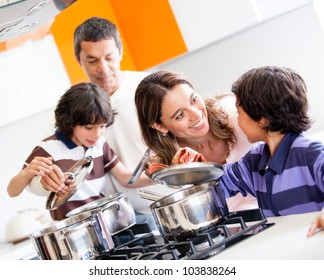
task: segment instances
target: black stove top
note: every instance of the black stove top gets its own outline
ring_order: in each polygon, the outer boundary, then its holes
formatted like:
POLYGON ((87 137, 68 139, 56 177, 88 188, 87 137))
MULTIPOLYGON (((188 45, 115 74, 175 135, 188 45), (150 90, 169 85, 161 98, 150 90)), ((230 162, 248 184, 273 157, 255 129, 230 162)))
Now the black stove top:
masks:
POLYGON ((170 240, 169 238, 165 238, 151 231, 147 224, 137 224, 113 237, 115 245, 115 249, 103 254, 95 259, 106 260, 118 260, 122 259, 129 260, 141 260, 146 259, 155 260, 190 260, 207 259, 221 252, 227 248, 252 236, 259 233, 273 225, 267 222, 267 220, 260 209, 248 210, 233 212, 210 227, 202 229, 189 236, 185 235, 174 240, 170 240))

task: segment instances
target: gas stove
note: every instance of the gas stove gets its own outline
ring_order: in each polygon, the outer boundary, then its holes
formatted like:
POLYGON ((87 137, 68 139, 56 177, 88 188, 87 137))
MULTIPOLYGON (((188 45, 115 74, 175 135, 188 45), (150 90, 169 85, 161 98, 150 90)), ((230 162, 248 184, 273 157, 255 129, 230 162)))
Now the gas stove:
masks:
POLYGON ((250 238, 274 225, 274 223, 269 223, 260 209, 254 209, 241 211, 232 212, 209 227, 198 230, 189 234, 185 233, 172 240, 171 240, 153 232, 147 224, 136 224, 130 228, 112 237, 116 246, 114 249, 95 258, 99 260, 159 260, 200 260, 207 259, 218 254, 239 242, 244 242, 244 239, 250 238))

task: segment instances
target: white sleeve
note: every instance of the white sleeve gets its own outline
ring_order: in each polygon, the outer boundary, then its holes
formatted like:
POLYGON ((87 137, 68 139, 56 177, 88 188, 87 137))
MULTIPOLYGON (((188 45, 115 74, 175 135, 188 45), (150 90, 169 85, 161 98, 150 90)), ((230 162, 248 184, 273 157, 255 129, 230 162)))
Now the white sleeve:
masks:
POLYGON ((44 188, 40 182, 41 176, 35 176, 31 181, 29 185, 26 188, 28 191, 34 194, 41 196, 49 196, 49 195, 51 192, 44 189, 44 188))

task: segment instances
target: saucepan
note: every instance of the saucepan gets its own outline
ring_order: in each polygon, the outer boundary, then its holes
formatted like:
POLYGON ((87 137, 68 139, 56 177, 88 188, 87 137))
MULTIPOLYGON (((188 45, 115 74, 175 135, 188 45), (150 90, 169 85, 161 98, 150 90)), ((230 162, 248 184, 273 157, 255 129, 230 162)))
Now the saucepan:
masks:
POLYGON ((228 215, 228 207, 222 190, 219 186, 217 181, 206 183, 204 183, 186 188, 164 197, 152 203, 150 207, 160 233, 166 240, 179 240, 192 234, 215 224, 228 215))
POLYGON ((94 210, 100 211, 106 223, 111 234, 114 235, 132 226, 136 223, 136 219, 135 212, 125 192, 118 192, 108 196, 88 203, 80 207, 76 208, 69 212, 66 216, 71 217, 75 215, 89 211, 94 210))
POLYGON ((94 210, 79 214, 54 223, 33 233, 29 236, 31 239, 37 252, 39 257, 44 260, 84 260, 94 259, 99 256, 114 249, 114 243, 103 216, 100 211, 94 210))
POLYGON ((150 205, 151 210, 161 235, 168 240, 180 239, 215 224, 229 214, 228 209, 224 194, 218 183, 219 179, 222 175, 224 171, 222 166, 215 163, 207 162, 189 162, 191 163, 178 164, 156 171, 151 176, 154 181, 164 184, 186 186, 181 190, 157 200, 157 196, 148 193, 145 198, 156 200, 150 205))

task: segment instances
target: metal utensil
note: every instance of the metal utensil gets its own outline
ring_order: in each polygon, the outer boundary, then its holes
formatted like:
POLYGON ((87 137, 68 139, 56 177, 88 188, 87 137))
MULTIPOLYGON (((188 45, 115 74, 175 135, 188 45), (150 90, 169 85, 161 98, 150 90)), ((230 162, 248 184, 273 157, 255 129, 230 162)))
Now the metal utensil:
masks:
POLYGON ((66 194, 62 196, 61 197, 59 193, 51 192, 46 202, 46 209, 49 210, 54 210, 61 206, 64 203, 74 194, 83 183, 86 177, 91 171, 93 167, 93 160, 91 156, 87 156, 80 160, 75 163, 65 174, 69 175, 68 179, 72 180, 75 183, 76 187, 72 190, 66 194))
POLYGON ((142 173, 145 168, 145 166, 150 154, 150 149, 147 149, 144 154, 142 158, 136 167, 131 176, 127 184, 133 184, 139 177, 141 173, 142 173))
POLYGON ((140 192, 139 190, 139 195, 141 198, 153 201, 157 201, 163 198, 164 196, 155 192, 150 191, 146 190, 141 190, 140 192))

